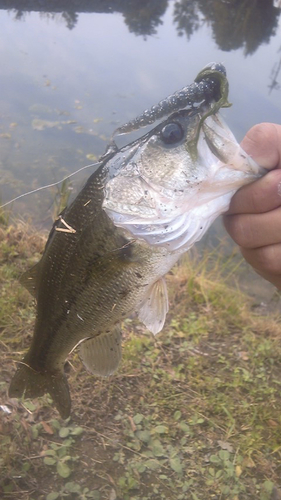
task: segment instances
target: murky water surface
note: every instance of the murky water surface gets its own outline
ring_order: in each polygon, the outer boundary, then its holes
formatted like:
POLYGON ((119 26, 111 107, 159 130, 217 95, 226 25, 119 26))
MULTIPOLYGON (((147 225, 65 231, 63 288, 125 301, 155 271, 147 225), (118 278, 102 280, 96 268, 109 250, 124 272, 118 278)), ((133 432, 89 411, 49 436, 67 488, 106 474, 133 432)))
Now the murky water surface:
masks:
MULTIPOLYGON (((210 61, 221 61, 226 65, 230 86, 231 108, 223 110, 223 115, 239 141, 251 126, 262 121, 281 122, 281 2, 268 0, 256 2, 245 0, 178 0, 117 0, 113 1, 45 0, 0 0, 0 194, 2 203, 24 192, 58 180, 79 168, 92 162, 104 152, 107 141, 116 127, 131 119, 163 98, 193 81, 199 70, 210 61)), ((50 222, 57 187, 20 200, 13 205, 14 212, 32 216, 33 222, 39 226, 50 222)), ((80 186, 90 170, 71 181, 75 192, 80 186)))

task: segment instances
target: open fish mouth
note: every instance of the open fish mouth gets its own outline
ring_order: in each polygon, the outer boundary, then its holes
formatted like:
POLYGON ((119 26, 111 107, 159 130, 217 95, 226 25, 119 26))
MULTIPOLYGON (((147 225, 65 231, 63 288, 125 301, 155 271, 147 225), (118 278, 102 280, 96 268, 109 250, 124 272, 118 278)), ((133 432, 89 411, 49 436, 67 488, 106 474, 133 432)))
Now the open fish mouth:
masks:
POLYGON ((201 238, 215 219, 228 209, 231 197, 241 186, 264 174, 264 170, 242 150, 228 126, 218 112, 209 114, 213 106, 212 102, 203 104, 194 110, 183 110, 175 112, 146 136, 145 148, 140 140, 138 148, 129 150, 128 159, 123 155, 122 168, 116 170, 113 176, 106 181, 103 207, 115 225, 127 231, 135 238, 140 238, 150 245, 164 247, 171 252, 185 252, 197 241, 201 238), (183 133, 168 144, 162 138, 168 127, 176 133, 178 127, 183 133))

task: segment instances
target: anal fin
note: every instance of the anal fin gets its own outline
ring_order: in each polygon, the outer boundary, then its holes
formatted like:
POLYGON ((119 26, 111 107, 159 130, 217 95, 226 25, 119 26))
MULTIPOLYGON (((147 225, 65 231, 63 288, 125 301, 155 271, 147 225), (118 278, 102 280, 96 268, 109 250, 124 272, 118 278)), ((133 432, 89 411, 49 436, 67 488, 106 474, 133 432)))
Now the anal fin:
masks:
POLYGON ((166 284, 164 278, 160 278, 149 288, 147 297, 143 302, 139 311, 138 316, 140 321, 144 323, 147 328, 155 335, 160 331, 161 331, 164 325, 167 312, 169 308, 168 295, 166 284))
POLYGON ((122 356, 121 333, 121 329, 118 325, 113 331, 107 334, 102 334, 85 341, 80 345, 80 355, 87 369, 92 373, 96 375, 105 376, 105 377, 110 375, 116 371, 120 362, 122 356))

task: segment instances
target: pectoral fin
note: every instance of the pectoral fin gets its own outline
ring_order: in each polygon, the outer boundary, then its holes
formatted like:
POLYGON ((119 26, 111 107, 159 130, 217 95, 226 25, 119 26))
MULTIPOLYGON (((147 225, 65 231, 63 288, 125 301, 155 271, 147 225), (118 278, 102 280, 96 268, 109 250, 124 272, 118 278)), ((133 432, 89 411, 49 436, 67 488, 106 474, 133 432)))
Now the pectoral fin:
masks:
POLYGON ((80 355, 87 369, 93 374, 103 376, 108 376, 116 371, 120 362, 122 356, 121 335, 121 330, 118 325, 110 334, 103 334, 92 338, 82 343, 80 349, 80 355))
POLYGON ((153 284, 149 289, 148 294, 140 309, 138 314, 139 320, 143 322, 148 329, 155 335, 162 330, 169 307, 168 296, 166 284, 164 279, 161 278, 153 284))

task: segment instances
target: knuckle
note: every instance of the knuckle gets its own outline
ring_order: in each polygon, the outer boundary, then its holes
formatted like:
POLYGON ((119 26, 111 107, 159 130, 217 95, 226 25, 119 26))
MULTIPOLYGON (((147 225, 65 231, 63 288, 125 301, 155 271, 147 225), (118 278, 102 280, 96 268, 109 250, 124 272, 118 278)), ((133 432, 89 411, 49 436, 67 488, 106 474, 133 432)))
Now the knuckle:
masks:
POLYGON ((237 214, 239 215, 230 215, 225 217, 224 222, 226 229, 232 238, 235 242, 237 244, 242 247, 249 248, 251 247, 251 231, 247 223, 247 216, 237 214))
MULTIPOLYGON (((269 245, 271 246, 266 246, 255 249, 254 267, 258 270, 271 275, 277 275, 281 273, 281 245, 269 245)), ((250 260, 245 256, 246 260, 250 260)))

